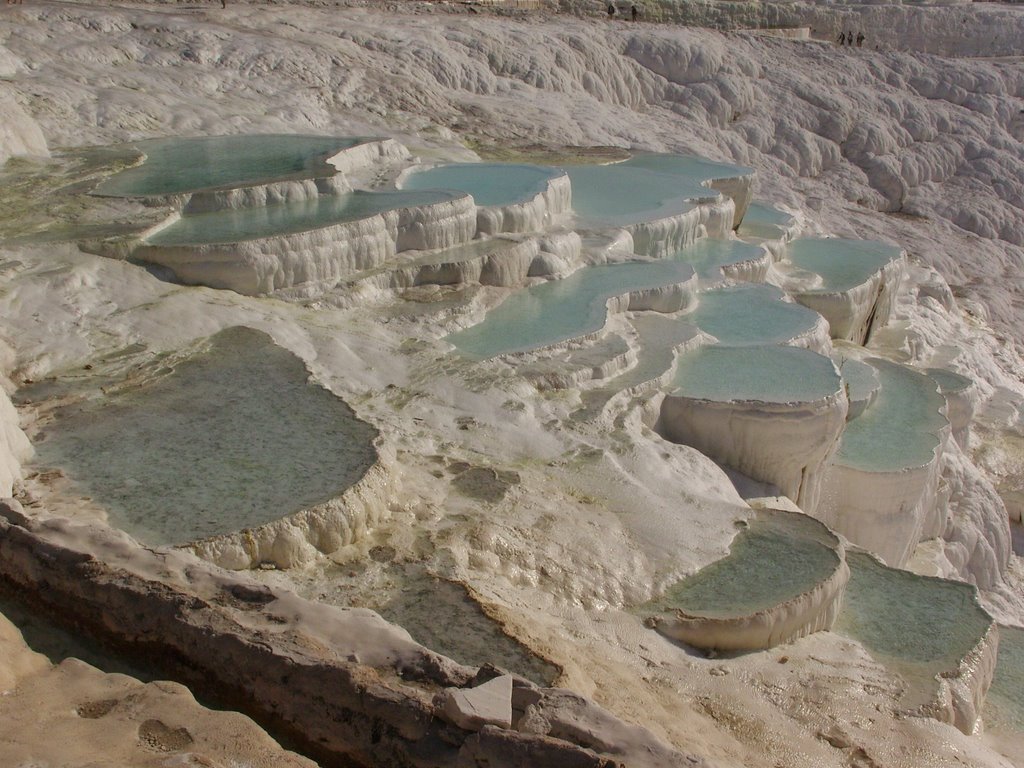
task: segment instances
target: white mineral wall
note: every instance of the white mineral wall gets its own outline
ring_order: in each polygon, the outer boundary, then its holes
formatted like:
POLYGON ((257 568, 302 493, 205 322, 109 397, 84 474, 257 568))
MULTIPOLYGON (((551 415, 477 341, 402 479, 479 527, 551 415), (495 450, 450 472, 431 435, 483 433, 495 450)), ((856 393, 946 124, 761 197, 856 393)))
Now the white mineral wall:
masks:
MULTIPOLYGON (((16 96, 16 91, 0 81, 0 112, 3 116, 0 126, 0 167, 12 156, 26 155, 35 156, 50 156, 47 143, 39 124, 23 109, 16 96)), ((15 75, 25 69, 25 63, 4 47, 0 45, 0 77, 7 78, 15 75)))
POLYGON ((841 390, 836 394, 811 403, 783 404, 756 402, 719 402, 668 394, 662 402, 658 431, 669 440, 694 447, 715 461, 735 469, 756 480, 772 484, 810 515, 818 508, 820 489, 827 467, 838 446, 838 441, 846 420, 848 404, 845 392, 841 390))
POLYGON ((571 209, 571 184, 568 175, 562 175, 549 180, 544 191, 527 201, 501 206, 480 206, 477 211, 477 235, 492 235, 500 233, 524 233, 541 231, 550 225, 554 217, 567 212, 571 209))
POLYGON ((806 292, 796 292, 792 295, 798 302, 822 315, 829 323, 832 338, 846 340, 862 345, 867 343, 874 331, 885 326, 891 317, 904 272, 904 256, 886 266, 867 281, 847 291, 837 292, 812 291, 806 292))
POLYGON ((697 203, 692 209, 676 215, 629 225, 625 228, 632 237, 635 254, 658 258, 664 258, 704 237, 725 238, 733 228, 735 205, 729 197, 716 201, 705 201, 697 203))
POLYGON ((341 174, 335 176, 313 179, 275 182, 267 184, 242 187, 226 190, 192 193, 182 207, 183 213, 190 214, 209 212, 228 209, 237 209, 300 202, 314 199, 322 195, 335 195, 352 190, 345 179, 341 174))
POLYGON ((30 442, 21 427, 19 416, 7 392, 14 390, 14 386, 7 377, 15 363, 15 354, 12 348, 0 338, 0 498, 13 496, 13 487, 21 478, 21 465, 31 459, 34 453, 30 442))
POLYGON ((258 527, 194 542, 181 548, 228 570, 249 570, 266 564, 281 569, 305 566, 315 560, 318 553, 329 555, 344 547, 360 541, 389 515, 389 504, 397 490, 398 473, 394 471, 394 455, 378 447, 378 459, 362 478, 338 497, 258 527))
POLYGON ((467 243, 474 237, 476 228, 475 207, 471 197, 463 196, 448 201, 399 209, 397 212, 389 211, 387 215, 395 214, 397 230, 395 238, 395 251, 414 250, 428 250, 448 248, 467 243))
POLYGON ((947 427, 939 432, 939 445, 935 448, 932 459, 926 465, 890 472, 871 472, 835 463, 826 470, 822 487, 821 502, 813 514, 850 541, 876 555, 891 567, 903 567, 920 541, 940 535, 946 527, 945 509, 936 504, 939 481, 943 469, 942 458, 950 433, 947 427))
POLYGON ((259 295, 304 284, 332 284, 346 275, 380 266, 398 250, 443 248, 466 243, 475 231, 475 212, 470 198, 464 197, 432 205, 385 212, 378 215, 308 231, 229 244, 166 246, 141 245, 132 252, 135 258, 170 268, 183 282, 229 289, 247 295, 259 295))
POLYGON ((380 139, 358 144, 349 148, 343 149, 333 156, 327 159, 327 163, 335 167, 341 174, 356 174, 371 168, 381 162, 390 162, 405 161, 409 159, 409 153, 406 147, 394 139, 380 139))
POLYGON ((733 177, 725 177, 713 180, 707 185, 712 189, 716 190, 732 200, 735 207, 732 228, 738 228, 742 222, 748 207, 753 197, 753 190, 755 179, 755 174, 751 173, 745 175, 733 177))
POLYGON ((936 676, 937 692, 933 700, 920 708, 915 714, 927 716, 952 725, 967 734, 977 734, 980 725, 982 709, 994 675, 998 654, 999 636, 998 627, 994 621, 984 635, 960 662, 956 669, 936 676))
POLYGON ((650 623, 660 633, 699 648, 727 651, 745 651, 767 649, 817 632, 831 629, 840 611, 850 572, 840 545, 838 549, 839 558, 836 569, 827 579, 805 592, 776 606, 742 617, 719 619, 691 615, 679 610, 671 617, 654 617, 650 623))
POLYGON ((400 289, 422 285, 446 285, 473 283, 504 287, 514 287, 522 285, 529 275, 531 267, 540 252, 540 242, 535 239, 528 239, 473 258, 400 266, 382 275, 374 276, 371 280, 381 288, 400 289))

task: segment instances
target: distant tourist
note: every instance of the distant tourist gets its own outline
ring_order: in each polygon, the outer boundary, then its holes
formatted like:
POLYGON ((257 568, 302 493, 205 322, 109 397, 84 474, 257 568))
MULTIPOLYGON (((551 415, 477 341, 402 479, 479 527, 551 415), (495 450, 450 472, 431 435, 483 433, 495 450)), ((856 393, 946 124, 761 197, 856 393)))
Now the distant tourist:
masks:
POLYGON ((616 11, 615 7, 613 3, 609 3, 607 7, 607 11, 609 18, 614 17, 616 11))
POLYGON ((857 47, 862 47, 863 43, 866 38, 862 31, 857 34, 856 43, 857 47))
POLYGON ((855 39, 853 34, 852 31, 848 31, 847 34, 847 39, 846 43, 847 45, 852 47, 854 43, 854 39, 855 39))
POLYGON ((639 15, 639 11, 636 5, 634 3, 631 7, 631 13, 632 21, 635 22, 639 15))
POLYGON ((845 44, 846 40, 846 36, 845 32, 841 32, 838 38, 837 39, 837 43, 841 46, 845 44))

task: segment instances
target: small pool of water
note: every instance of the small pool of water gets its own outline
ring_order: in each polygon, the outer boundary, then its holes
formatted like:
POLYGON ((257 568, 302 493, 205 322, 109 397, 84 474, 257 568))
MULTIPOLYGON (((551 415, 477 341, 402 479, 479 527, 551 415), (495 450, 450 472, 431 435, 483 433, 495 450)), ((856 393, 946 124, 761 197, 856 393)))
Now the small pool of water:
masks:
POLYGON ((805 349, 782 346, 720 347, 711 345, 680 357, 672 384, 675 395, 715 401, 757 401, 771 403, 791 403, 812 402, 839 393, 841 384, 839 376, 831 359, 805 349))
POLYGON ((107 196, 128 197, 159 196, 251 185, 334 174, 336 170, 326 163, 326 159, 340 151, 370 141, 364 138, 270 134, 203 137, 179 137, 142 141, 131 144, 146 156, 142 164, 111 176, 96 187, 94 193, 107 196))
POLYGON ((1000 640, 996 667, 992 683, 987 696, 984 711, 986 728, 1008 728, 1024 734, 1024 628, 999 625, 1000 640))
POLYGON ((720 345, 743 346, 783 344, 811 331, 819 323, 819 314, 805 307, 784 301, 784 293, 776 287, 762 284, 743 284, 707 291, 701 294, 699 305, 692 315, 692 322, 706 332, 716 337, 720 345))
POLYGON ((876 241, 860 240, 846 240, 838 238, 798 239, 788 244, 788 258, 797 267, 820 275, 823 281, 820 287, 811 292, 839 292, 849 290, 864 283, 887 264, 898 259, 901 253, 900 248, 876 241))
POLYGON ((606 301, 611 297, 637 290, 650 289, 688 281, 693 277, 693 269, 687 263, 664 261, 632 262, 590 267, 579 270, 565 279, 550 281, 513 294, 500 305, 489 312, 481 323, 445 338, 466 356, 481 359, 539 348, 597 331, 604 326, 607 314, 606 301))
POLYGON ((924 371, 933 379, 939 387, 939 391, 944 395, 957 393, 966 390, 973 384, 973 380, 967 377, 945 369, 939 368, 929 368, 924 371))
POLYGON ((846 552, 851 575, 845 594, 843 607, 833 630, 860 641, 876 659, 899 673, 911 685, 906 704, 917 705, 929 700, 936 688, 935 675, 956 671, 960 661, 983 636, 993 621, 977 603, 975 589, 967 584, 917 575, 906 571, 886 567, 862 552, 846 552))
POLYGON ((37 438, 35 465, 62 468, 83 495, 88 495, 108 511, 112 523, 148 544, 178 544, 266 523, 337 496, 363 476, 375 460, 375 429, 355 417, 349 406, 324 388, 310 382, 303 362, 259 331, 236 326, 212 337, 204 350, 180 361, 153 364, 144 382, 92 393, 80 402, 61 408, 37 438))
POLYGON ((748 527, 736 536, 727 555, 669 588, 663 596, 643 606, 644 611, 664 612, 679 609, 688 614, 711 618, 729 618, 747 616, 797 597, 829 578, 840 564, 840 557, 834 550, 837 542, 822 524, 811 518, 795 514, 759 515, 751 520, 748 527))
POLYGON ((501 206, 527 201, 546 190, 549 181, 565 174, 561 169, 525 164, 478 163, 460 163, 440 166, 412 173, 403 180, 401 188, 409 190, 447 190, 470 194, 479 206, 501 206))
POLYGON ((870 365, 878 372, 880 388, 875 400, 863 413, 849 422, 842 436, 836 460, 840 464, 871 472, 888 472, 923 466, 932 460, 934 450, 939 444, 939 433, 948 423, 940 411, 946 401, 938 391, 932 378, 901 365, 878 359, 870 359, 870 365))
POLYGON ((760 247, 736 240, 721 240, 709 238, 703 238, 674 254, 671 258, 691 264, 702 280, 714 281, 722 279, 722 267, 761 259, 764 253, 760 247))
POLYGON ((775 239, 781 237, 785 232, 787 228, 793 225, 795 218, 791 215, 766 204, 754 201, 749 204, 741 224, 737 231, 738 235, 743 238, 775 239))
POLYGON ((336 196, 324 195, 311 199, 287 203, 236 209, 227 209, 185 216, 147 238, 146 243, 155 246, 169 246, 225 244, 308 231, 366 218, 386 211, 416 206, 434 204, 453 199, 451 194, 438 191, 356 192, 336 196))

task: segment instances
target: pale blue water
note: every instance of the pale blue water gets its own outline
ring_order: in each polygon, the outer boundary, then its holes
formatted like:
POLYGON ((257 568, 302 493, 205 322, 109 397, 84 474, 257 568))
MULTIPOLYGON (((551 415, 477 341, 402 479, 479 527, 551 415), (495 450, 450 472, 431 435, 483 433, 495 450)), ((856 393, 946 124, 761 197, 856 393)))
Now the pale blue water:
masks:
POLYGON ((761 258, 763 252, 761 248, 736 240, 721 240, 709 238, 703 238, 674 254, 670 258, 692 264, 701 280, 720 280, 722 276, 721 267, 749 261, 761 258))
POLYGON ((446 190, 462 192, 472 196, 477 205, 486 206, 508 205, 529 200, 545 190, 549 181, 565 174, 561 169, 523 164, 476 163, 446 165, 410 174, 402 183, 402 188, 410 190, 446 190))
POLYGON ((651 261, 595 266, 582 269, 564 279, 547 282, 513 294, 500 305, 489 312, 481 323, 445 338, 466 356, 483 359, 509 353, 531 350, 590 333, 602 328, 606 319, 606 302, 608 298, 635 290, 653 288, 687 281, 694 275, 690 265, 672 261, 651 261))
POLYGON ((819 319, 818 314, 803 306, 783 301, 784 292, 773 286, 758 284, 743 284, 707 291, 700 295, 699 305, 689 319, 706 332, 716 337, 721 345, 738 346, 770 345, 785 343, 813 329, 819 319))
POLYGON ((753 173, 752 168, 685 155, 665 153, 640 153, 618 165, 650 170, 700 182, 749 175, 753 173))
POLYGON ((847 551, 847 559, 851 572, 842 610, 833 630, 860 641, 877 660, 896 670, 912 684, 912 697, 917 703, 930 696, 935 687, 934 675, 957 670, 960 660, 977 644, 993 621, 977 603, 975 588, 967 584, 922 576, 884 566, 864 553, 847 551))
POLYGON ((756 401, 776 403, 791 403, 810 402, 839 393, 840 379, 830 359, 805 349, 782 346, 744 347, 725 347, 713 346, 700 349, 680 357, 673 383, 673 394, 716 401, 756 401))
POLYGON ((718 196, 716 192, 704 186, 704 182, 717 178, 749 174, 749 169, 688 156, 667 154, 641 154, 623 162, 604 165, 576 166, 567 169, 572 185, 573 207, 583 222, 591 226, 609 225, 619 226, 673 215, 692 209, 692 200, 718 196))
POLYGON ((1024 733, 1024 628, 999 625, 999 649, 994 677, 985 702, 984 715, 986 726, 1005 727, 1024 733))
POLYGON ((737 231, 738 236, 745 238, 757 238, 772 239, 780 237, 794 221, 793 216, 763 203, 757 202, 751 202, 737 231))
POLYGON ((938 444, 938 432, 948 423, 939 410, 945 403, 944 397, 938 393, 933 379, 904 366, 878 359, 870 359, 870 364, 879 372, 880 390, 875 400, 865 412, 849 422, 843 434, 836 460, 843 465, 874 472, 892 471, 922 466, 931 461, 934 449, 938 444))
POLYGON ((817 291, 831 292, 848 290, 865 282, 885 265, 899 257, 901 249, 881 242, 864 240, 846 240, 838 238, 821 239, 798 239, 788 244, 788 257, 796 266, 822 276, 823 284, 817 291))
POLYGON ((358 191, 336 196, 326 195, 304 201, 237 209, 227 209, 185 216, 149 237, 146 242, 151 245, 162 246, 225 244, 302 232, 365 218, 390 210, 437 203, 452 199, 452 194, 438 191, 417 191, 373 192, 358 191))
POLYGON ((839 362, 842 378, 848 389, 848 396, 851 401, 862 401, 868 399, 880 386, 880 379, 877 370, 869 364, 853 359, 846 359, 839 362))
POLYGON ((258 331, 236 326, 211 338, 208 350, 164 368, 152 368, 148 383, 102 394, 59 410, 36 444, 36 465, 61 467, 84 495, 89 495, 109 511, 112 522, 148 544, 177 544, 262 524, 335 497, 364 475, 375 459, 375 429, 355 417, 349 406, 322 387, 311 383, 303 362, 258 331))
POLYGON ((335 170, 324 162, 328 156, 369 140, 362 138, 270 134, 159 139, 138 142, 133 145, 146 156, 143 164, 121 172, 107 179, 96 188, 95 193, 110 196, 156 196, 251 185, 297 178, 332 175, 335 170))
POLYGON ((839 556, 831 549, 835 544, 823 525, 809 517, 794 514, 783 516, 757 516, 734 539, 726 556, 670 587, 663 596, 645 605, 643 609, 662 612, 678 609, 690 614, 713 618, 741 617, 772 607, 798 596, 830 577, 839 565, 839 556))
POLYGON ((938 384, 940 392, 944 394, 949 394, 963 391, 969 388, 972 384, 973 380, 967 377, 945 369, 937 368, 929 368, 924 371, 938 384))

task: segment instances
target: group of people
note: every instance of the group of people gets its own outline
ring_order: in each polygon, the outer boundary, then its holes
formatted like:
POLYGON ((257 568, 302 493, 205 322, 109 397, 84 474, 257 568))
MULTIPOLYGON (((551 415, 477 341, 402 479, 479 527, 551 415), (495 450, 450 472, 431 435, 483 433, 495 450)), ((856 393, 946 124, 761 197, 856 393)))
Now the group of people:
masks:
MULTIPOLYGON (((640 14, 638 7, 634 3, 630 7, 631 20, 635 22, 640 14)), ((616 6, 610 2, 607 7, 607 11, 609 18, 613 18, 616 14, 616 6)))
POLYGON ((863 32, 859 32, 855 38, 852 31, 841 32, 836 42, 840 45, 844 45, 852 46, 856 42, 856 47, 862 47, 863 43, 866 38, 863 32))

